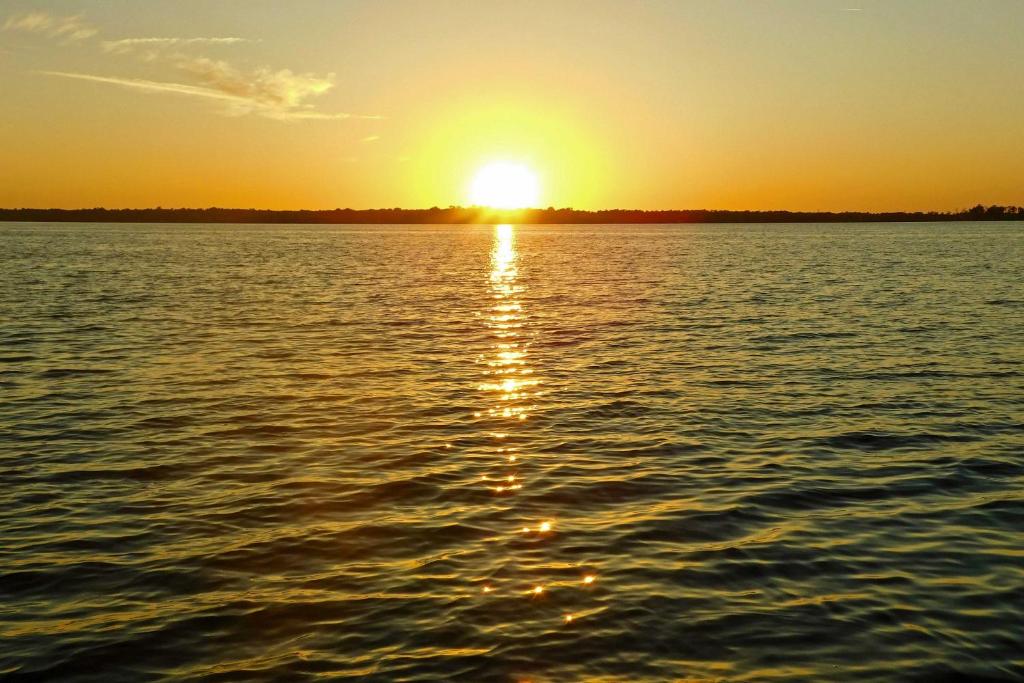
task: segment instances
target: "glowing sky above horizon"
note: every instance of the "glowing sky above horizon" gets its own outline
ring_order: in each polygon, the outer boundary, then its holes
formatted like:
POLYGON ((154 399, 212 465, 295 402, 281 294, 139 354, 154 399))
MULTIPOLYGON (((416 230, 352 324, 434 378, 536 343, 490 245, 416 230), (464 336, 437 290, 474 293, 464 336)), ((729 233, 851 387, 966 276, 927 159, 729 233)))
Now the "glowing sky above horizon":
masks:
POLYGON ((39 1, 9 0, 0 7, 0 207, 230 206, 275 208, 424 207, 467 203, 478 170, 498 161, 527 168, 539 178, 538 202, 543 206, 829 210, 951 210, 979 203, 1024 204, 1024 40, 1024 3, 1017 0, 750 0, 620 2, 608 0, 490 2, 409 0, 287 3, 263 0, 39 1))

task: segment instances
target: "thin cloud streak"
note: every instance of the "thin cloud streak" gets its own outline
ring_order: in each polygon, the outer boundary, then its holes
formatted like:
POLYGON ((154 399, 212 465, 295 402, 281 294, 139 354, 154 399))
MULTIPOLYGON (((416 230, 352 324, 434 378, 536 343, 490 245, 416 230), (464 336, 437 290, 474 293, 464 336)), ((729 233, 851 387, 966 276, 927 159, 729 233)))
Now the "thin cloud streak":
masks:
POLYGON ((229 45, 246 42, 255 42, 249 39, 238 37, 194 37, 190 38, 172 37, 144 37, 140 38, 127 38, 102 42, 102 48, 104 52, 116 54, 125 54, 130 53, 139 48, 155 49, 193 45, 229 45))
POLYGON ((163 92, 202 97, 237 103, 249 103, 243 98, 227 94, 213 89, 185 84, 169 82, 164 82, 141 79, 112 77, 70 72, 50 71, 39 71, 40 74, 111 84, 152 92, 163 92))
POLYGON ((154 93, 168 93, 210 99, 226 103, 230 106, 226 111, 229 115, 238 115, 254 113, 276 120, 333 120, 353 118, 376 119, 381 117, 338 113, 326 113, 307 110, 290 111, 275 108, 271 105, 254 101, 247 97, 214 88, 183 83, 168 82, 134 78, 125 78, 70 72, 52 71, 39 71, 38 73, 46 75, 115 85, 131 89, 154 93))

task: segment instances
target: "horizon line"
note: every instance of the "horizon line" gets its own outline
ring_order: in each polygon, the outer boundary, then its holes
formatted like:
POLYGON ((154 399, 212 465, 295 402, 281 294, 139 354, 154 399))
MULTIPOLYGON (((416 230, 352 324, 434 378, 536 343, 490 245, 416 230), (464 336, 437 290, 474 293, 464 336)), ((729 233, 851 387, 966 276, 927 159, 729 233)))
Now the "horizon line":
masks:
POLYGON ((482 205, 458 205, 419 207, 379 207, 357 208, 350 207, 312 208, 270 208, 234 206, 150 206, 118 207, 96 206, 58 207, 0 207, 0 212, 27 211, 60 211, 75 212, 86 211, 135 212, 158 211, 238 211, 284 213, 379 212, 436 212, 469 211, 494 214, 572 212, 592 214, 606 212, 652 213, 746 213, 841 214, 954 214, 980 209, 999 208, 1012 211, 1016 209, 1024 211, 1024 207, 1011 204, 988 204, 978 203, 971 206, 952 209, 883 209, 879 210, 863 209, 803 209, 769 208, 748 209, 726 208, 641 208, 624 207, 582 208, 562 206, 504 208, 482 205))

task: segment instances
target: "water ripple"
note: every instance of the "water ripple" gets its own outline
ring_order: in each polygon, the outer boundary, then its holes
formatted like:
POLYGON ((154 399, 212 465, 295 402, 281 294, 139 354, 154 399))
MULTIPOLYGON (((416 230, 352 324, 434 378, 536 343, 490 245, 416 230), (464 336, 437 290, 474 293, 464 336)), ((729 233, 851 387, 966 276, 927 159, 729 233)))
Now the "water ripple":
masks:
POLYGON ((1021 234, 1010 224, 663 226, 244 226, 6 225, 0 228, 0 477, 0 678, 13 681, 282 680, 439 681, 995 681, 1024 680, 1024 461, 1021 234))

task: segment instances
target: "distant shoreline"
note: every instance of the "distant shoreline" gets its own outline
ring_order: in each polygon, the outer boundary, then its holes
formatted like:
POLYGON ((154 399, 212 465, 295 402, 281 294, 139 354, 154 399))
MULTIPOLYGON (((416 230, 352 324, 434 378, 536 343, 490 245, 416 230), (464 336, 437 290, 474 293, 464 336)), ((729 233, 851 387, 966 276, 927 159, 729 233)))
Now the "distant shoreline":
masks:
POLYGON ((419 209, 393 209, 273 210, 210 208, 200 209, 165 209, 160 207, 147 209, 0 209, 0 222, 189 223, 270 224, 483 224, 505 223, 526 224, 696 224, 719 223, 792 223, 1009 221, 1024 221, 1024 206, 978 206, 958 212, 831 212, 781 211, 684 210, 653 211, 618 209, 589 211, 563 208, 499 210, 476 207, 458 207, 419 209))

